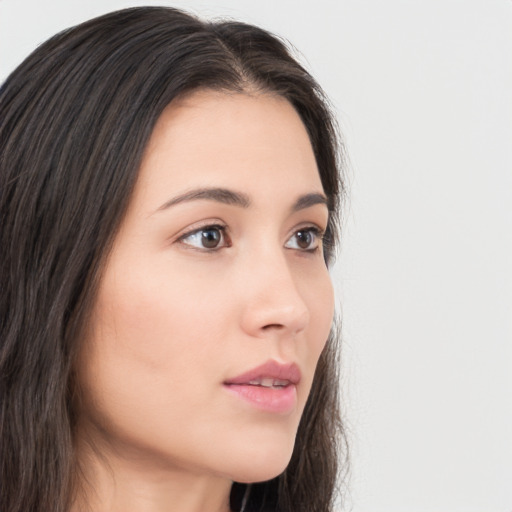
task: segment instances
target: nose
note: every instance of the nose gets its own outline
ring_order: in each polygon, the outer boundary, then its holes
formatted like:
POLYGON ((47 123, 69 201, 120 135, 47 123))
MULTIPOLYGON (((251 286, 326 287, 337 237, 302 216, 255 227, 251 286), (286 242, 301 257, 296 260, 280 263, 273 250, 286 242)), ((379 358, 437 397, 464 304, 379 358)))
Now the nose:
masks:
POLYGON ((286 256, 281 253, 272 257, 262 258, 252 258, 253 264, 248 266, 248 276, 245 280, 244 293, 245 297, 242 316, 242 327, 245 332, 254 337, 283 336, 293 337, 305 329, 308 325, 310 316, 309 309, 297 286, 295 279, 301 277, 294 274, 286 260, 286 256))

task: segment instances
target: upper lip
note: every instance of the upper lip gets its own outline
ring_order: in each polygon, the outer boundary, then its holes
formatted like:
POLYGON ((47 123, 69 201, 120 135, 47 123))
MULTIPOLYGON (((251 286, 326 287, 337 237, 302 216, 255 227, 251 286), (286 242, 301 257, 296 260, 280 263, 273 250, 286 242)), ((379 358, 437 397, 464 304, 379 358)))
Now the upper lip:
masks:
POLYGON ((301 373, 299 367, 294 363, 283 364, 273 360, 271 360, 240 375, 225 381, 225 384, 246 384, 263 379, 273 379, 279 381, 287 381, 290 383, 295 385, 299 383, 301 378, 301 373))

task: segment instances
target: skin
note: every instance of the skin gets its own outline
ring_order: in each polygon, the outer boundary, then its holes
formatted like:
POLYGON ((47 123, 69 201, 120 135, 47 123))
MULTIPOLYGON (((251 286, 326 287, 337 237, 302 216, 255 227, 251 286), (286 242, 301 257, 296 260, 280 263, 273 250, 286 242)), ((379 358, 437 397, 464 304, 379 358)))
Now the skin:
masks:
POLYGON ((134 194, 106 263, 77 373, 84 397, 76 439, 84 477, 82 497, 75 503, 74 511, 83 510, 86 502, 95 512, 227 511, 232 481, 252 482, 270 479, 284 470, 292 453, 296 431, 312 383, 315 367, 328 336, 333 316, 333 292, 320 241, 312 233, 306 248, 299 246, 299 230, 327 227, 328 208, 322 203, 291 211, 298 198, 307 194, 324 194, 306 129, 292 106, 282 98, 266 94, 247 94, 198 91, 169 105, 157 123, 146 150, 134 194), (224 382, 270 360, 298 365, 302 375, 293 409, 284 413, 262 411, 225 389, 224 382), (193 190, 215 187, 235 192, 251 205, 230 204, 211 198, 193 198, 176 202, 176 198, 193 190), (206 248, 202 245, 200 227, 224 225, 217 248, 206 248))

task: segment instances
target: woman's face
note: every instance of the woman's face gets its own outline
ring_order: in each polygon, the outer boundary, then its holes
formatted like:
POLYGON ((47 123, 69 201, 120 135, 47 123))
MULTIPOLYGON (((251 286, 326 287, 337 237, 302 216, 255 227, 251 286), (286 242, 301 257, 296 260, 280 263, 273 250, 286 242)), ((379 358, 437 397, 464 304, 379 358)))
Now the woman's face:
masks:
POLYGON ((280 97, 201 91, 172 103, 159 119, 146 150, 135 191, 104 270, 78 370, 84 397, 80 421, 81 429, 106 455, 125 453, 181 471, 209 474, 240 481, 262 481, 278 475, 289 462, 300 417, 310 389, 316 364, 327 339, 333 315, 333 291, 322 253, 321 235, 329 220, 321 182, 306 129, 290 104, 280 97))

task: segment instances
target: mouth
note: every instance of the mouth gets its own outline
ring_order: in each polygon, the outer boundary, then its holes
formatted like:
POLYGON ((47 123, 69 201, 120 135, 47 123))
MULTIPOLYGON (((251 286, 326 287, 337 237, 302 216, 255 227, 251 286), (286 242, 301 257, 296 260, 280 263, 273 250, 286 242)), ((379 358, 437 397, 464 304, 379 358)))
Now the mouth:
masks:
POLYGON ((276 379, 269 377, 263 377, 265 378, 260 378, 249 381, 248 385, 255 386, 259 386, 267 388, 280 389, 285 387, 291 384, 291 382, 287 380, 276 379))
POLYGON ((272 360, 234 378, 228 380, 223 383, 225 389, 250 407, 267 412, 285 414, 292 412, 295 408, 297 403, 297 386, 301 379, 301 373, 299 367, 295 364, 282 364, 272 360))

